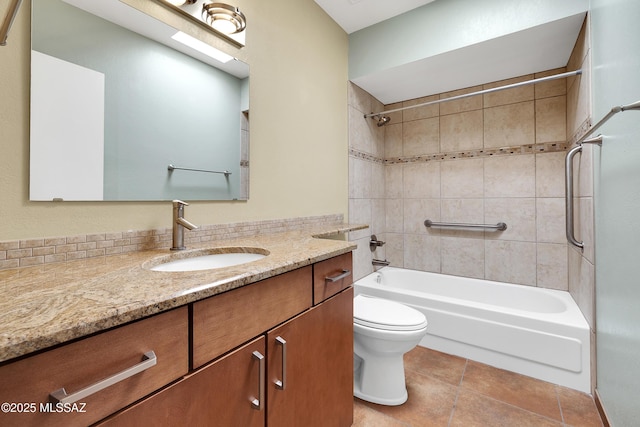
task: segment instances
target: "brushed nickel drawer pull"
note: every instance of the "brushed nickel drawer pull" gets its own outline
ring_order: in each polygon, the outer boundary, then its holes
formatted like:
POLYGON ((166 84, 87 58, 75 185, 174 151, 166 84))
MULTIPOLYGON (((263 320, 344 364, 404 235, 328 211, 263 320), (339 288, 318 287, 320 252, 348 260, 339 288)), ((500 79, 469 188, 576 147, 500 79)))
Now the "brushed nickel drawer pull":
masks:
POLYGON ((332 277, 325 277, 325 282, 329 283, 333 283, 337 281, 341 280, 347 277, 351 274, 350 270, 343 269, 341 273, 339 275, 332 277))
POLYGON ((253 358, 259 361, 258 389, 259 391, 258 398, 254 398, 251 402, 253 409, 260 410, 264 409, 265 385, 265 358, 259 351, 255 351, 251 354, 253 358))
POLYGON ((287 342, 282 337, 278 336, 275 341, 282 346, 282 362, 281 366, 282 378, 281 380, 276 380, 275 383, 277 389, 281 390, 285 390, 286 384, 286 369, 287 361, 286 363, 287 355, 286 357, 287 352, 286 348, 287 342))
POLYGON ((50 393, 50 401, 54 403, 67 403, 71 404, 79 401, 91 395, 152 367, 157 364, 157 358, 153 350, 143 354, 141 362, 114 375, 99 381, 74 393, 68 394, 64 388, 59 389, 50 393))

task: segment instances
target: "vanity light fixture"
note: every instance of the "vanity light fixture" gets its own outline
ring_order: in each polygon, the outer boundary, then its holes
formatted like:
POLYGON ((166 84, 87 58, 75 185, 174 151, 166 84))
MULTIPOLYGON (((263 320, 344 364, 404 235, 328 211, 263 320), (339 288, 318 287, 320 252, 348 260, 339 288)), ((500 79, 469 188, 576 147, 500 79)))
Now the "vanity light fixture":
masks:
POLYGON ((233 34, 242 32, 246 27, 246 19, 243 13, 236 7, 223 3, 213 2, 215 3, 204 3, 202 13, 207 23, 216 30, 224 34, 233 34))
POLYGON ((173 39, 197 51, 214 59, 223 63, 229 62, 230 60, 234 59, 233 56, 227 54, 219 50, 208 44, 203 42, 198 39, 187 34, 179 31, 171 37, 173 39))
POLYGON ((192 22, 207 30, 238 48, 245 47, 246 29, 246 17, 237 7, 224 3, 207 0, 152 0, 175 12, 192 22))

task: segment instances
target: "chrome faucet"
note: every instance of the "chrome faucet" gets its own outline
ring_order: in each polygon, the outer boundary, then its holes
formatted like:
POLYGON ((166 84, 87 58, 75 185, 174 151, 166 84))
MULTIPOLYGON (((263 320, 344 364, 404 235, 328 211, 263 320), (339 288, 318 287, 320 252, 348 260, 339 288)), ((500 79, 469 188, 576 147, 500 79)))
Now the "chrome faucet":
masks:
POLYGON ((386 243, 383 241, 379 241, 376 236, 377 235, 371 235, 370 242, 370 248, 371 252, 374 252, 378 246, 379 247, 380 247, 384 245, 386 243))
POLYGON ((390 264, 390 262, 386 260, 372 259, 372 265, 375 266, 389 266, 390 264))
POLYGON ((173 200, 173 245, 170 250, 183 250, 187 248, 184 245, 184 228, 191 230, 197 229, 199 227, 184 219, 184 207, 189 204, 179 200, 173 200))

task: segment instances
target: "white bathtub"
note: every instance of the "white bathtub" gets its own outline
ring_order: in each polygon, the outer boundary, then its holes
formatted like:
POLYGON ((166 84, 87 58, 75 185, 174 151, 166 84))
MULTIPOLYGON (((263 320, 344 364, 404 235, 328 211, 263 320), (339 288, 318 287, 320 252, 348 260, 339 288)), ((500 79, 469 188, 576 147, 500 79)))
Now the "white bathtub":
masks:
POLYGON ((353 283, 356 293, 380 297, 400 302, 413 307, 424 313, 428 320, 427 335, 419 345, 466 358, 585 392, 590 394, 590 333, 588 325, 581 312, 568 292, 517 285, 389 267, 385 267, 353 283))

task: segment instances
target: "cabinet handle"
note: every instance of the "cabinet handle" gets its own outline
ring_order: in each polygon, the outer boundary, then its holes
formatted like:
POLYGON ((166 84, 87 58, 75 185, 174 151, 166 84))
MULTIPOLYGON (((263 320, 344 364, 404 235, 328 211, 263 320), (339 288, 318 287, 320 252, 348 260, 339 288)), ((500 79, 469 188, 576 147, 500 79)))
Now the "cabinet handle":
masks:
POLYGON ((265 357, 258 351, 254 351, 252 354, 253 358, 259 361, 259 367, 258 394, 258 398, 253 399, 251 403, 252 407, 257 410, 262 410, 264 406, 265 384, 265 357))
POLYGON ((54 403, 67 403, 72 404, 81 400, 91 395, 152 367, 157 364, 157 358, 153 350, 143 354, 141 362, 114 375, 97 382, 85 388, 68 395, 64 387, 50 393, 50 401, 54 403))
POLYGON ((325 277, 325 282, 327 282, 332 283, 343 279, 347 277, 351 274, 350 270, 343 269, 341 273, 339 275, 331 277, 325 277))
POLYGON ((280 390, 285 390, 286 384, 286 367, 287 363, 286 361, 287 355, 286 357, 287 352, 286 347, 287 343, 282 337, 278 336, 275 341, 282 346, 282 366, 281 364, 282 380, 275 380, 276 388, 280 390))

